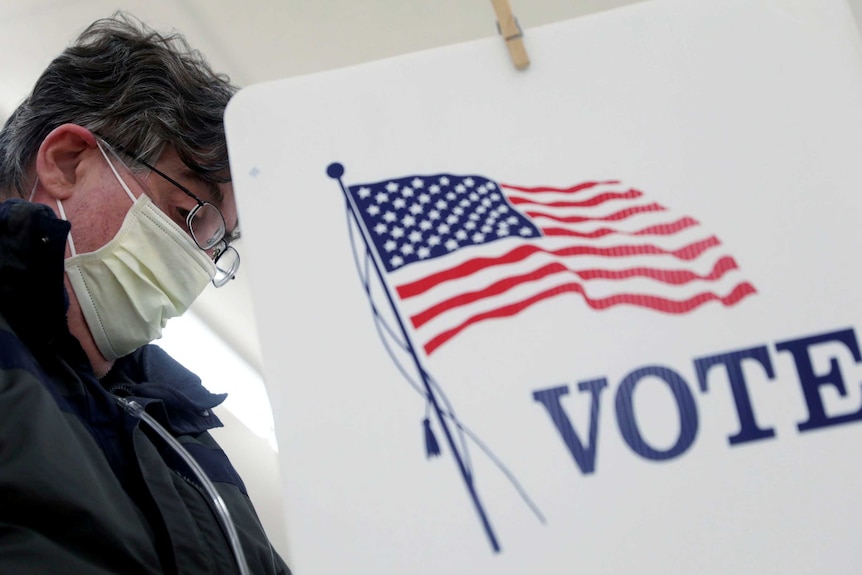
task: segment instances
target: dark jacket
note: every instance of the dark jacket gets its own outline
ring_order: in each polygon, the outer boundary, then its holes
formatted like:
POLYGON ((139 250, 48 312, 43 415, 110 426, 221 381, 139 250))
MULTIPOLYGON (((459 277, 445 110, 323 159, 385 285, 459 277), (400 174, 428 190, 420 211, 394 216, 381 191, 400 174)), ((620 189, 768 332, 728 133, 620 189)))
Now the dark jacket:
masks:
POLYGON ((222 425, 211 410, 225 398, 208 392, 196 377, 155 346, 146 346, 119 361, 100 382, 66 323, 67 297, 63 282, 64 249, 69 226, 46 207, 17 200, 0 202, 0 571, 3 575, 67 573, 79 575, 136 574, 235 574, 239 572, 229 542, 205 492, 188 466, 147 426, 117 405, 115 395, 133 399, 180 441, 214 483, 234 521, 252 574, 290 573, 268 542, 240 478, 207 430, 222 425))

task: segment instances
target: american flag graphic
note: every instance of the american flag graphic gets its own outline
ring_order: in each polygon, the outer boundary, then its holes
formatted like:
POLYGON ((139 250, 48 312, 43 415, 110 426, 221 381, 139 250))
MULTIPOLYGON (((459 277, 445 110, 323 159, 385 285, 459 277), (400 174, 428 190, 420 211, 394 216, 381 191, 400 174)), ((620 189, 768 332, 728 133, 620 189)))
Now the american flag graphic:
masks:
POLYGON ((567 187, 526 187, 504 184, 476 175, 441 174, 426 176, 409 176, 346 188, 378 255, 402 314, 428 356, 468 327, 487 320, 508 317, 544 300, 566 294, 575 295, 595 311, 619 306, 634 306, 665 314, 685 314, 713 301, 730 307, 756 292, 716 237, 687 215, 677 214, 646 197, 644 193, 617 181, 590 181, 567 187))

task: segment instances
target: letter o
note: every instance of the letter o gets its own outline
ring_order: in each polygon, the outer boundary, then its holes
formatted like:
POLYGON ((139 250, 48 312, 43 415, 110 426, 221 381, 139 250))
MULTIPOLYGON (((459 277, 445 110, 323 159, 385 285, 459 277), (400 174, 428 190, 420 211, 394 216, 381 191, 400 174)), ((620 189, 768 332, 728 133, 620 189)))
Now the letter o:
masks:
POLYGON ((682 454, 693 444, 698 428, 698 414, 696 404, 688 385, 680 375, 671 369, 660 366, 648 366, 634 370, 623 379, 617 391, 615 405, 618 424, 623 438, 633 451, 645 458, 658 461, 672 459, 682 454), (680 417, 680 432, 675 444, 667 450, 658 450, 647 444, 641 434, 634 416, 632 397, 636 385, 646 376, 655 376, 665 382, 673 393, 680 417))

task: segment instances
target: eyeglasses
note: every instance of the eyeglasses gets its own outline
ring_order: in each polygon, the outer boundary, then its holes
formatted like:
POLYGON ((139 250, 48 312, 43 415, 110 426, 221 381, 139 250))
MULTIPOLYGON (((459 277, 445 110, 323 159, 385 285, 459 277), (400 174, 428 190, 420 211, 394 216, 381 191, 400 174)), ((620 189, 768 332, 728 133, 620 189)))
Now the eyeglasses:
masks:
POLYGON ((221 287, 233 279, 240 263, 239 255, 236 249, 229 245, 226 235, 226 224, 223 214, 214 204, 202 200, 184 186, 160 170, 139 158, 135 158, 136 161, 172 184, 198 203, 188 214, 186 220, 190 232, 193 239, 200 248, 205 251, 214 249, 213 258, 216 268, 216 274, 211 282, 217 287, 221 287))
POLYGON ((229 244, 230 239, 226 233, 226 224, 223 214, 214 204, 202 200, 184 186, 171 177, 147 162, 117 146, 116 149, 124 152, 136 161, 161 177, 195 200, 198 204, 186 215, 186 222, 192 238, 201 250, 207 251, 213 249, 212 258, 216 268, 216 273, 212 280, 213 285, 218 288, 223 286, 234 278, 240 264, 240 258, 236 249, 229 244))

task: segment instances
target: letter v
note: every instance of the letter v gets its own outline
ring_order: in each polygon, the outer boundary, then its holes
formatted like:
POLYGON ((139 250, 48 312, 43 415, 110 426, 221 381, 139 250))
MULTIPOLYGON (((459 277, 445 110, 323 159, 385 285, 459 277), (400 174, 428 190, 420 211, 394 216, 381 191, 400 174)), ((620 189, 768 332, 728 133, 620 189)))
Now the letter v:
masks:
POLYGON ((533 395, 534 399, 543 404, 580 470, 585 474, 594 472, 595 466, 599 412, 599 400, 602 390, 608 386, 606 378, 602 378, 578 383, 578 388, 581 392, 590 391, 591 398, 588 445, 585 447, 575 431, 568 416, 561 406, 560 398, 568 394, 569 390, 568 386, 563 386, 535 391, 533 395))

